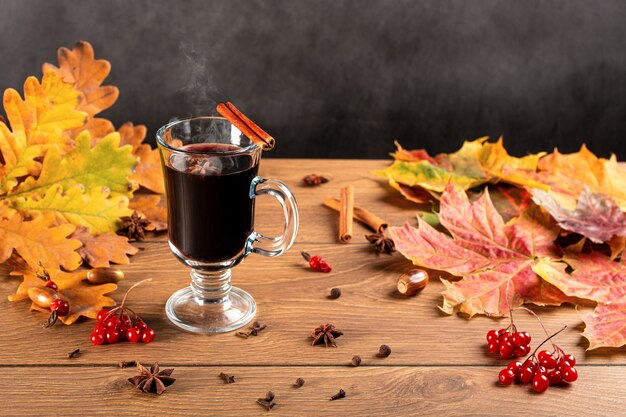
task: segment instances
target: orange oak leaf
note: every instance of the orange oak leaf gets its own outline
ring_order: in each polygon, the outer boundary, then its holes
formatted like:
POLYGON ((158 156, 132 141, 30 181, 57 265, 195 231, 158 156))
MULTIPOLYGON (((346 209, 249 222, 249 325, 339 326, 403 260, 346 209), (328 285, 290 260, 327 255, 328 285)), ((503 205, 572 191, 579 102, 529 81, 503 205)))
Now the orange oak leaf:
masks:
POLYGON ((38 268, 40 264, 49 269, 58 269, 62 267, 68 270, 73 270, 79 267, 81 263, 81 257, 76 251, 81 245, 79 240, 68 238, 75 229, 75 225, 67 224, 56 225, 53 216, 39 215, 28 221, 23 220, 22 215, 17 211, 0 206, 0 262, 4 262, 10 257, 14 250, 21 256, 32 269, 38 268))
MULTIPOLYGON (((104 295, 117 289, 117 284, 110 283, 99 285, 92 285, 85 281, 87 270, 83 269, 73 272, 66 272, 50 269, 48 272, 51 278, 58 286, 58 291, 61 297, 69 302, 70 306, 70 311, 68 315, 58 318, 65 324, 73 324, 81 315, 90 318, 96 318, 98 313, 102 308, 112 306, 116 304, 113 299, 104 295)), ((17 301, 28 299, 28 289, 35 287, 44 288, 44 282, 33 274, 27 274, 23 276, 23 282, 19 285, 15 294, 9 296, 9 301, 17 301)), ((32 302, 31 309, 43 312, 49 314, 49 309, 40 306, 32 302)))
POLYGON ((59 48, 57 55, 59 67, 47 63, 42 66, 44 71, 54 70, 62 77, 65 82, 72 84, 76 90, 83 93, 84 99, 80 104, 78 109, 87 113, 92 116, 112 106, 119 96, 119 89, 114 86, 102 86, 103 82, 110 72, 111 66, 107 60, 95 59, 93 48, 90 43, 83 41, 78 41, 72 50, 64 47, 59 48))
POLYGON ((120 145, 130 144, 133 148, 133 153, 139 160, 134 173, 130 178, 140 185, 153 192, 161 194, 165 191, 164 186, 164 182, 159 153, 158 149, 152 149, 150 145, 143 143, 147 130, 145 126, 141 125, 134 126, 131 122, 127 122, 119 128, 120 138, 120 145))
POLYGON ((583 235, 595 243, 601 243, 609 241, 614 237, 626 237, 626 213, 618 207, 613 198, 602 193, 594 192, 585 185, 574 210, 570 210, 558 204, 556 200, 549 192, 538 190, 533 190, 533 201, 547 210, 563 229, 583 235))
POLYGON ((541 261, 535 268, 536 272, 567 295, 594 301, 598 303, 594 312, 583 315, 583 320, 586 325, 583 335, 589 340, 589 350, 601 347, 619 347, 626 344, 626 264, 613 261, 606 255, 595 253, 566 253, 562 262, 557 263, 541 261), (574 272, 569 273, 568 266, 572 268, 574 272))
POLYGON ((155 231, 162 231, 167 229, 167 210, 165 206, 161 204, 161 195, 138 194, 129 202, 129 208, 138 212, 143 217, 147 218, 155 228, 155 231))
POLYGON ((554 243, 558 230, 547 217, 537 210, 529 210, 522 216, 506 224, 494 207, 487 191, 476 202, 470 203, 466 193, 448 184, 441 198, 439 218, 442 226, 448 231, 451 237, 436 230, 418 217, 419 230, 407 224, 403 227, 391 227, 389 231, 398 251, 417 265, 448 272, 463 279, 454 283, 442 279, 446 289, 443 293, 443 311, 450 314, 456 310, 472 316, 476 314, 488 314, 494 316, 506 316, 510 308, 526 302, 541 305, 558 305, 572 300, 555 287, 542 279, 532 269, 541 258, 558 257, 558 250, 554 243))
POLYGON ((78 227, 70 237, 78 240, 82 242, 83 246, 78 249, 78 252, 88 265, 94 268, 101 267, 109 267, 111 262, 118 264, 127 264, 131 262, 127 255, 134 255, 138 252, 137 248, 129 243, 127 237, 106 233, 102 233, 96 236, 90 234, 87 228, 83 227, 78 227))

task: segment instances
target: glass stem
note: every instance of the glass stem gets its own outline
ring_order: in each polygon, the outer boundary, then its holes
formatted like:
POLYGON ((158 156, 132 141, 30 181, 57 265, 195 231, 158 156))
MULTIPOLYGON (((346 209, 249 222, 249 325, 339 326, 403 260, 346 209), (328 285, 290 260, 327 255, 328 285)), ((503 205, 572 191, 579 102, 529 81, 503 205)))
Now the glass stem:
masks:
POLYGON ((220 271, 207 271, 192 269, 191 274, 191 287, 197 301, 203 304, 214 303, 212 304, 224 303, 229 300, 229 294, 231 290, 231 270, 227 269, 220 271))

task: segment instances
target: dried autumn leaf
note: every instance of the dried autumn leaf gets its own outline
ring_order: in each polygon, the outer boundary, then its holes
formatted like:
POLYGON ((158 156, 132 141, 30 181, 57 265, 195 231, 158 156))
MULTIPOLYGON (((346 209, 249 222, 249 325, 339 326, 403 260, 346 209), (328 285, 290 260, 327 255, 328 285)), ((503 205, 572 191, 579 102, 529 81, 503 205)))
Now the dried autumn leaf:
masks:
POLYGON ((614 237, 626 237, 626 212, 622 211, 611 197, 601 193, 593 192, 589 187, 584 186, 583 191, 580 195, 575 210, 570 210, 559 205, 554 197, 548 192, 537 190, 533 190, 533 201, 547 210, 563 229, 583 235, 596 243, 606 242, 614 237))
POLYGON ((73 186, 65 192, 60 184, 56 183, 46 190, 44 195, 40 197, 38 194, 30 194, 27 198, 19 197, 11 199, 11 206, 31 216, 43 213, 55 216, 60 223, 69 223, 87 228, 92 234, 98 234, 106 232, 115 232, 119 224, 119 218, 130 215, 133 211, 128 208, 128 197, 121 195, 112 195, 109 189, 105 187, 99 187, 86 191, 82 185, 73 186))
POLYGON ((147 130, 145 126, 141 125, 135 126, 128 121, 117 130, 120 134, 120 145, 130 144, 133 148, 133 154, 137 157, 139 161, 131 178, 135 182, 153 192, 161 194, 165 192, 164 185, 163 172, 161 166, 159 153, 158 149, 152 149, 150 145, 142 143, 146 135, 147 130))
POLYGON ((78 249, 78 252, 85 261, 93 268, 104 267, 109 267, 111 262, 118 264, 127 264, 131 262, 127 255, 133 255, 137 253, 138 249, 129 243, 126 237, 108 233, 103 233, 93 237, 85 227, 78 227, 70 238, 75 238, 82 242, 83 246, 78 249))
POLYGON ((85 124, 87 120, 87 113, 76 110, 81 98, 80 93, 73 90, 72 85, 63 82, 57 74, 51 71, 46 71, 41 83, 34 77, 29 77, 24 84, 24 101, 15 89, 7 89, 4 94, 3 104, 11 127, 11 131, 4 122, 0 122, 0 150, 2 154, 3 165, 0 170, 0 194, 11 191, 17 184, 19 178, 28 175, 38 175, 41 164, 36 159, 42 155, 48 145, 58 144, 67 150, 73 146, 72 140, 64 134, 65 130, 79 127, 85 124))
POLYGON ((111 133, 91 148, 89 134, 83 131, 77 139, 77 147, 71 152, 62 157, 60 150, 56 147, 51 147, 44 158, 41 173, 37 179, 30 177, 20 184, 11 197, 21 196, 34 192, 41 194, 54 185, 59 184, 66 190, 76 185, 81 185, 87 189, 106 187, 114 193, 130 195, 132 190, 132 185, 128 178, 137 160, 132 155, 130 146, 119 147, 119 133, 111 133))
POLYGON ((75 226, 67 224, 56 225, 54 219, 49 216, 38 216, 25 222, 20 213, 0 205, 0 262, 5 262, 11 255, 14 249, 22 257, 33 270, 39 267, 40 262, 46 269, 58 269, 62 267, 68 270, 74 270, 81 264, 80 255, 75 251, 81 246, 80 241, 67 238, 74 231, 75 226))
POLYGON ((83 93, 85 98, 80 104, 78 109, 87 113, 92 116, 112 106, 119 96, 119 90, 114 86, 102 86, 103 82, 110 72, 111 66, 108 60, 101 59, 95 60, 93 48, 90 43, 83 41, 78 41, 72 50, 62 47, 58 49, 57 57, 59 66, 58 68, 46 62, 43 66, 43 71, 54 71, 60 75, 64 81, 73 85, 75 89, 83 93))
POLYGON ((583 145, 578 152, 570 154, 561 154, 557 150, 541 159, 535 178, 536 181, 549 187, 549 192, 560 206, 569 210, 575 210, 580 196, 586 186, 594 193, 602 193, 613 198, 615 202, 622 210, 626 212, 626 175, 614 156, 609 159, 599 158, 590 151, 583 145))
POLYGON ((601 347, 618 347, 626 344, 626 264, 613 261, 607 256, 596 253, 567 253, 562 262, 558 263, 542 261, 535 267, 535 271, 552 284, 568 295, 594 301, 599 303, 594 311, 583 316, 586 327, 583 334, 590 342, 589 350, 601 347), (574 272, 568 273, 568 265, 572 268, 574 272))
POLYGON ((442 310, 450 314, 456 309, 471 316, 478 314, 505 316, 510 308, 526 302, 541 305, 558 305, 571 300, 555 287, 541 279, 531 268, 541 259, 558 257, 558 250, 554 243, 558 230, 546 217, 536 210, 530 210, 523 216, 506 225, 495 209, 487 192, 474 203, 470 203, 465 193, 449 184, 442 196, 439 217, 442 226, 446 228, 451 237, 434 229, 418 217, 419 230, 407 224, 403 227, 393 227, 388 230, 398 250, 415 264, 432 269, 446 271, 464 279, 455 283, 443 280, 446 289, 443 293, 444 301, 442 310))
POLYGON ((129 208, 138 212, 142 217, 146 218, 150 221, 151 225, 155 227, 155 231, 162 231, 167 229, 167 209, 161 203, 161 195, 156 195, 138 194, 133 197, 129 204, 129 208))
MULTIPOLYGON (((115 301, 111 298, 104 295, 117 289, 117 285, 112 283, 97 285, 92 285, 85 282, 87 271, 83 269, 72 273, 52 269, 48 269, 51 278, 58 286, 58 291, 62 297, 68 301, 70 305, 70 311, 68 315, 58 318, 65 324, 73 324, 81 315, 90 318, 96 318, 99 311, 103 308, 115 305, 115 301)), ((31 274, 23 275, 23 281, 18 287, 16 294, 9 296, 9 301, 20 301, 28 298, 28 289, 35 287, 44 287, 44 281, 31 274)), ((48 313, 51 311, 32 303, 31 309, 48 313)))
POLYGON ((391 166, 381 171, 376 172, 377 175, 387 178, 391 186, 397 189, 410 200, 421 203, 427 201, 428 195, 423 192, 429 192, 436 199, 449 183, 462 189, 467 190, 486 183, 503 181, 511 184, 544 188, 543 184, 535 182, 532 178, 542 153, 519 158, 510 156, 504 148, 502 138, 494 143, 486 142, 488 138, 484 137, 470 142, 466 141, 458 151, 450 154, 441 154, 431 157, 423 150, 406 151, 397 143, 398 150, 391 155, 396 159, 391 166))

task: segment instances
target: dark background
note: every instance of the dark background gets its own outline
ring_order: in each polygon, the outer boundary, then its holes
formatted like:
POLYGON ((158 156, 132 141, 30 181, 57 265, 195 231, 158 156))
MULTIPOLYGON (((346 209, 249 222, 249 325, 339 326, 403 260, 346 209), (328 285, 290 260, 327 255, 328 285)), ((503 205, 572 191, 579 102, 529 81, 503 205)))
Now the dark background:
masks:
POLYGON ((386 157, 396 139, 407 147, 424 147, 430 152, 453 151, 466 139, 504 134, 506 146, 516 155, 559 147, 563 151, 574 151, 585 141, 594 152, 606 157, 612 152, 626 160, 626 2, 619 0, 590 1, 586 0, 539 1, 531 0, 412 0, 344 1, 332 0, 98 1, 0 0, 0 89, 15 87, 20 91, 27 75, 41 74, 41 62, 55 62, 58 46, 71 46, 80 39, 93 43, 97 57, 110 59, 113 69, 107 83, 119 86, 121 94, 116 106, 101 115, 110 118, 117 126, 127 120, 148 125, 151 139, 156 129, 174 116, 214 113, 214 100, 229 99, 278 139, 278 147, 269 155, 285 157, 386 157))

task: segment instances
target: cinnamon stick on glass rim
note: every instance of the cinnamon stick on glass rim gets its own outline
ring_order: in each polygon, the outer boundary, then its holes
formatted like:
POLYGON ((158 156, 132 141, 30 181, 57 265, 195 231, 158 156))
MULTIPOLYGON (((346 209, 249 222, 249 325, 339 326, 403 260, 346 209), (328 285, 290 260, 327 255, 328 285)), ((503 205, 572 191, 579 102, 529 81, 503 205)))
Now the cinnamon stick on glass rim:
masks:
MULTIPOLYGON (((374 231, 378 233, 382 233, 390 224, 375 214, 371 212, 366 209, 356 206, 353 207, 354 219, 355 219, 366 225, 374 231)), ((341 206, 340 201, 332 197, 326 197, 323 202, 323 205, 332 209, 339 212, 341 206)))
POLYGON ((340 208, 339 231, 339 240, 343 243, 347 243, 351 240, 353 232, 354 202, 354 188, 351 184, 340 189, 340 208))
POLYGON ((273 149, 276 140, 248 118, 230 102, 225 103, 219 103, 217 106, 218 113, 227 119, 232 124, 240 130, 246 137, 266 151, 273 149))

